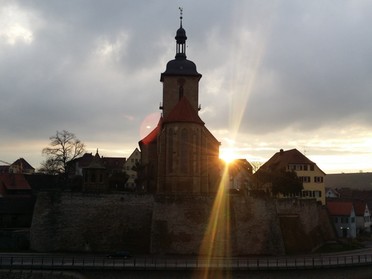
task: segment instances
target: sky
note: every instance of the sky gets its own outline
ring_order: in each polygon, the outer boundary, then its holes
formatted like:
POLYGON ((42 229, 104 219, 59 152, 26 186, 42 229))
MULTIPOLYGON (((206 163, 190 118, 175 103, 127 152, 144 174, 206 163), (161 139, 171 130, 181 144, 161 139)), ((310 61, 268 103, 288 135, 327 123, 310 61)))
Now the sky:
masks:
POLYGON ((166 63, 175 57, 175 34, 179 26, 179 7, 183 7, 183 26, 187 33, 187 58, 197 65, 198 72, 203 75, 199 85, 200 116, 208 128, 221 143, 220 154, 232 152, 236 158, 244 158, 253 163, 263 163, 281 149, 297 149, 318 165, 325 173, 372 172, 372 38, 370 30, 372 23, 372 0, 315 0, 311 1, 281 0, 266 1, 258 0, 216 0, 160 1, 98 0, 32 1, 0 0, 0 160, 11 163, 22 157, 37 169, 45 158, 41 150, 50 144, 49 137, 64 129, 73 133, 86 145, 87 152, 96 152, 105 157, 128 157, 137 146, 139 141, 153 129, 160 116, 159 104, 162 100, 162 85, 159 75, 165 71, 166 63))

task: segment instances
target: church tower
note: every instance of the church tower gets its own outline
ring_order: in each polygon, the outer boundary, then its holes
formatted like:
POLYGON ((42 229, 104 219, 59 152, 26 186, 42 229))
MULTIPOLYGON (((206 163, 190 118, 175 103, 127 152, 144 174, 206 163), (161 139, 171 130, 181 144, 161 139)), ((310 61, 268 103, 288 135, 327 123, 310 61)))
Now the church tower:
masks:
POLYGON ((161 74, 160 80, 163 84, 163 106, 159 107, 163 110, 163 117, 167 117, 170 112, 182 97, 185 96, 189 101, 195 111, 199 111, 198 96, 199 79, 203 76, 197 72, 196 65, 191 61, 186 59, 186 42, 187 38, 185 29, 182 26, 182 11, 181 9, 180 26, 176 33, 176 54, 175 59, 168 62, 166 68, 165 72, 161 74))
POLYGON ((148 189, 152 189, 159 194, 198 194, 213 193, 217 191, 218 183, 220 177, 219 162, 219 148, 220 144, 205 126, 198 114, 199 108, 199 81, 202 75, 197 72, 196 65, 191 61, 186 59, 186 32, 182 25, 182 10, 181 8, 180 26, 176 33, 176 53, 175 58, 167 63, 166 69, 161 75, 160 80, 163 84, 163 101, 161 106, 162 116, 157 127, 146 137, 139 142, 144 170, 144 174, 148 189))

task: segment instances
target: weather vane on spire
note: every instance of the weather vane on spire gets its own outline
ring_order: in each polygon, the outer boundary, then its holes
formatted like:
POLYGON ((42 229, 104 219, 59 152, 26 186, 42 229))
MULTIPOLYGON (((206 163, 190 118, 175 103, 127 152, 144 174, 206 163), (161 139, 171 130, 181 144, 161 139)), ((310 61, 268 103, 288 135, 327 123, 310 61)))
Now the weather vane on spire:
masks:
POLYGON ((181 7, 179 7, 180 13, 180 21, 182 27, 183 12, 183 8, 181 7))

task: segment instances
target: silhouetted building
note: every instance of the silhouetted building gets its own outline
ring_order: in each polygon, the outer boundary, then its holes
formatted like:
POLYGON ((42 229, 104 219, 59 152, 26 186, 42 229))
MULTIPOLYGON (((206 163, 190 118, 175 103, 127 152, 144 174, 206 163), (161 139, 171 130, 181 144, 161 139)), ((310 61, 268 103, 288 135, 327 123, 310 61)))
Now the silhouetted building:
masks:
POLYGON ((145 186, 150 192, 165 193, 189 193, 196 194, 216 192, 220 176, 219 157, 219 149, 220 143, 205 126, 198 114, 199 108, 199 81, 202 75, 197 72, 196 65, 191 61, 186 59, 186 32, 182 26, 182 15, 180 21, 180 27, 176 33, 176 58, 167 63, 166 70, 161 75, 160 80, 163 84, 163 99, 161 107, 162 113, 158 125, 153 131, 139 142, 142 164, 144 168, 143 177, 145 186))
POLYGON ((11 195, 26 196, 30 196, 32 192, 30 186, 28 182, 25 178, 23 174, 15 174, 11 173, 9 174, 0 174, 0 197, 8 196, 11 195))
POLYGON ((108 177, 106 168, 103 163, 103 159, 99 157, 98 150, 97 151, 93 159, 88 166, 84 167, 83 170, 83 191, 86 192, 105 192, 107 191, 109 186, 108 181, 108 177))
MULTIPOLYGON (((137 185, 137 168, 141 168, 141 152, 137 149, 139 148, 135 148, 135 149, 125 162, 124 167, 125 173, 128 175, 128 179, 125 184, 125 189, 131 190, 135 190, 138 186, 142 186, 141 185, 137 185)), ((141 190, 146 190, 144 189, 138 189, 141 190)))
POLYGON ((24 174, 34 174, 35 170, 24 158, 20 158, 10 164, 4 161, 0 161, 7 164, 8 165, 1 165, 0 168, 0 173, 5 173, 24 174))

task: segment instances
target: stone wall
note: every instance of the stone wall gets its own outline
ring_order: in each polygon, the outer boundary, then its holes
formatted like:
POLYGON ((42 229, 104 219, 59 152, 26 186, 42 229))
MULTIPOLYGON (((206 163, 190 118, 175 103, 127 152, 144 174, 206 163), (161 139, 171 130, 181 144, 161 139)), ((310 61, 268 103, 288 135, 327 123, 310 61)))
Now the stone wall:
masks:
POLYGON ((40 194, 36 203, 30 236, 31 248, 36 251, 87 251, 102 252, 126 250, 139 254, 147 253, 160 254, 181 254, 194 255, 204 253, 201 249, 203 240, 210 240, 211 247, 230 247, 229 253, 234 256, 253 255, 280 255, 288 253, 308 252, 325 241, 334 237, 329 220, 322 207, 314 201, 260 199, 241 195, 228 195, 228 205, 220 212, 219 227, 222 237, 214 237, 207 229, 209 224, 213 223, 212 214, 215 201, 214 196, 189 195, 159 196, 124 194, 108 194, 94 195, 50 192, 40 194), (227 223, 229 228, 223 228, 227 223))
POLYGON ((303 200, 299 199, 281 199, 276 201, 277 211, 280 223, 280 227, 282 232, 284 245, 285 245, 286 254, 306 253, 310 252, 324 242, 335 238, 334 230, 324 206, 314 200, 308 199, 303 200))
POLYGON ((94 195, 53 192, 45 192, 39 194, 35 208, 34 213, 30 236, 31 249, 38 251, 88 251, 103 252, 123 250, 135 251, 138 253, 148 253, 149 245, 149 237, 151 230, 151 220, 154 201, 152 196, 142 196, 119 194, 94 195))
POLYGON ((151 252, 155 254, 199 254, 200 247, 206 231, 214 198, 211 196, 157 196, 153 215, 151 241, 151 252))
POLYGON ((276 205, 274 200, 270 199, 263 199, 240 196, 234 196, 232 199, 233 215, 235 219, 231 230, 234 234, 236 240, 235 251, 234 255, 281 255, 285 253, 285 251, 282 234, 280 227, 278 216, 276 213, 276 205))

